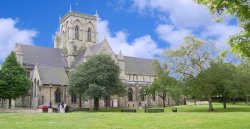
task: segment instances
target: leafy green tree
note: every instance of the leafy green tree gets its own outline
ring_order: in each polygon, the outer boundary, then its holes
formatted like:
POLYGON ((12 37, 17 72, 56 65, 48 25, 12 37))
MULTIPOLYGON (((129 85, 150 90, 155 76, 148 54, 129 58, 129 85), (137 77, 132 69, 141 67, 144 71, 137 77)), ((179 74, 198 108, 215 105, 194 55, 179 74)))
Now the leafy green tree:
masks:
POLYGON ((230 37, 229 42, 232 47, 232 51, 239 54, 239 55, 244 56, 249 58, 250 56, 250 31, 250 7, 249 0, 194 0, 200 4, 206 5, 210 10, 212 14, 219 14, 219 19, 222 19, 223 17, 228 15, 235 16, 238 18, 238 21, 243 30, 239 33, 230 37))
POLYGON ((26 94, 27 94, 27 92, 31 86, 31 84, 32 84, 30 80, 27 76, 27 71, 23 68, 21 66, 17 61, 16 57, 14 52, 11 52, 10 54, 3 63, 2 68, 2 74, 0 80, 0 87, 1 95, 0 95, 2 99, 9 99, 9 108, 11 108, 11 99, 15 99, 26 94))
MULTIPOLYGON (((235 102, 235 98, 238 97, 243 97, 243 98, 249 95, 250 95, 250 66, 249 61, 245 60, 247 61, 241 62, 241 64, 236 67, 237 74, 235 76, 236 81, 235 84, 237 89, 232 91, 235 91, 233 92, 232 92, 231 97, 232 95, 233 101, 233 105, 235 102)), ((248 100, 248 97, 247 98, 248 100)))
POLYGON ((161 98, 163 102, 163 107, 167 106, 166 105, 166 97, 169 96, 173 98, 177 103, 178 101, 180 96, 178 88, 177 87, 178 84, 176 79, 172 77, 169 76, 169 72, 165 63, 164 63, 162 67, 158 61, 155 61, 154 64, 157 76, 154 81, 152 85, 147 87, 145 87, 145 92, 146 90, 147 94, 155 94, 161 98))
POLYGON ((112 58, 108 55, 104 55, 100 54, 101 55, 95 55, 89 58, 88 58, 87 62, 84 63, 79 65, 76 70, 71 73, 70 72, 69 81, 69 90, 70 92, 82 97, 85 99, 94 99, 94 109, 97 110, 99 109, 99 100, 100 98, 104 98, 108 96, 119 95, 123 95, 125 91, 125 87, 122 83, 119 78, 120 71, 119 67, 112 58))
MULTIPOLYGON (((186 81, 183 89, 188 90, 183 92, 187 94, 185 95, 190 95, 195 98, 204 97, 208 98, 209 106, 209 110, 213 111, 212 102, 212 93, 213 87, 212 89, 210 85, 200 85, 200 80, 202 79, 197 79, 197 75, 201 74, 200 76, 206 75, 205 70, 209 67, 211 62, 215 59, 215 55, 217 52, 211 43, 201 40, 193 36, 187 36, 177 50, 168 50, 167 53, 167 57, 166 55, 168 65, 172 71, 176 74, 176 76, 186 81), (201 90, 199 86, 204 86, 201 90)), ((201 78, 204 79, 206 78, 201 78)))

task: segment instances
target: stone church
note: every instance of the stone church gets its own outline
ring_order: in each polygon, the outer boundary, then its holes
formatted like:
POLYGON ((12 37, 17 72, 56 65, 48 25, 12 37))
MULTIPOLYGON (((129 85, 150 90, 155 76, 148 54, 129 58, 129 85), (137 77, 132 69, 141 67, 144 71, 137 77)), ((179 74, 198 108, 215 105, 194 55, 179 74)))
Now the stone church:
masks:
MULTIPOLYGON (((75 69, 80 64, 86 62, 87 59, 93 55, 100 54, 109 54, 115 61, 119 65, 121 73, 120 74, 120 78, 127 87, 127 95, 122 97, 116 96, 112 96, 110 100, 110 107, 116 107, 137 108, 146 104, 150 106, 162 104, 162 100, 155 94, 147 95, 141 95, 139 90, 144 86, 152 83, 155 77, 155 72, 152 65, 153 59, 146 59, 142 58, 125 56, 127 51, 116 53, 115 54, 106 39, 102 41, 98 42, 97 21, 97 17, 94 15, 90 15, 69 11, 64 17, 60 19, 60 29, 54 40, 54 48, 41 47, 28 45, 16 44, 15 51, 17 59, 24 68, 28 70, 28 75, 32 81, 32 88, 29 90, 28 95, 16 100, 14 105, 19 106, 35 108, 41 105, 49 105, 51 98, 52 106, 54 107, 63 102, 75 108, 79 107, 80 102, 78 97, 67 92, 68 78, 68 72, 75 69)), ((85 108, 94 108, 93 100, 83 101, 82 99, 81 106, 85 108)), ((100 99, 100 107, 104 107, 105 105, 104 101, 100 99)))

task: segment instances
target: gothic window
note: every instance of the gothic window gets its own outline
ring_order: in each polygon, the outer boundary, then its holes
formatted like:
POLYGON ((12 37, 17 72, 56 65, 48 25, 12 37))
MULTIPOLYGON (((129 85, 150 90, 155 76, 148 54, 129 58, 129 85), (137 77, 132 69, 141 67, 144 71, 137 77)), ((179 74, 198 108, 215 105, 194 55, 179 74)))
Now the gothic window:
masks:
POLYGON ((71 103, 76 103, 77 101, 77 96, 75 95, 71 95, 71 103))
POLYGON ((87 32, 87 41, 89 41, 90 43, 91 39, 91 28, 89 28, 87 32))
POLYGON ((141 101, 145 101, 145 98, 144 91, 140 91, 140 95, 141 101))
POLYGON ((133 89, 130 87, 128 90, 128 101, 133 101, 133 89))
POLYGON ((60 88, 57 88, 55 92, 55 101, 56 103, 60 103, 61 101, 61 93, 60 88))
POLYGON ((154 102, 155 100, 155 93, 152 93, 152 98, 154 102))
POLYGON ((75 28, 75 39, 79 40, 79 29, 78 24, 75 28))

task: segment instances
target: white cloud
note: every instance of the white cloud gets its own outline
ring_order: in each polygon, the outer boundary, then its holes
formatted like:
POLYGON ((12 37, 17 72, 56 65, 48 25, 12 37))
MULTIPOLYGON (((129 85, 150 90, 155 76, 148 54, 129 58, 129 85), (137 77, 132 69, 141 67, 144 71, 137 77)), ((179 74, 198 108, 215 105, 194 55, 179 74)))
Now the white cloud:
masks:
POLYGON ((228 49, 230 48, 228 44, 227 45, 227 40, 230 36, 239 32, 240 29, 241 28, 235 25, 230 25, 226 23, 222 22, 224 23, 216 23, 206 27, 204 31, 202 33, 201 31, 201 36, 203 39, 210 40, 214 42, 215 42, 216 47, 220 49, 228 49))
POLYGON ((151 10, 151 12, 161 13, 163 15, 168 15, 169 19, 173 25, 174 24, 177 27, 202 27, 207 25, 211 23, 212 16, 210 15, 209 10, 205 7, 194 3, 193 0, 134 0, 133 5, 139 12, 143 12, 149 10, 151 10))
POLYGON ((193 0, 133 0, 133 6, 140 12, 149 12, 146 10, 150 10, 150 12, 156 13, 159 15, 156 15, 159 20, 164 16, 163 24, 159 24, 156 29, 156 31, 160 39, 170 44, 170 48, 176 49, 186 35, 191 34, 195 35, 202 39, 209 40, 215 42, 215 46, 220 49, 228 49, 229 47, 226 42, 230 35, 234 34, 239 31, 239 27, 235 24, 233 25, 229 24, 230 19, 226 18, 223 22, 219 23, 213 22, 214 15, 213 17, 205 6, 196 4, 193 0))
POLYGON ((190 34, 191 34, 191 31, 187 29, 178 29, 174 28, 174 26, 167 24, 161 24, 157 26, 156 31, 158 35, 160 38, 161 39, 169 44, 170 44, 170 48, 173 49, 177 49, 182 41, 184 37, 185 37, 190 34))
POLYGON ((6 57, 10 52, 10 51, 14 50, 15 44, 15 43, 19 42, 23 44, 33 44, 33 38, 36 36, 37 32, 33 30, 23 29, 19 29, 14 25, 16 25, 18 21, 11 18, 0 18, 0 62, 4 61, 4 60, 6 57))
POLYGON ((157 45, 150 35, 145 35, 141 37, 139 37, 135 39, 131 42, 128 42, 128 34, 122 31, 120 31, 116 32, 113 36, 109 29, 108 24, 109 24, 107 20, 102 20, 102 19, 98 17, 98 28, 97 26, 98 32, 98 40, 101 41, 106 37, 113 50, 116 54, 121 50, 122 50, 123 54, 129 56, 141 57, 148 58, 153 58, 155 55, 160 54, 161 50, 162 51, 157 45))

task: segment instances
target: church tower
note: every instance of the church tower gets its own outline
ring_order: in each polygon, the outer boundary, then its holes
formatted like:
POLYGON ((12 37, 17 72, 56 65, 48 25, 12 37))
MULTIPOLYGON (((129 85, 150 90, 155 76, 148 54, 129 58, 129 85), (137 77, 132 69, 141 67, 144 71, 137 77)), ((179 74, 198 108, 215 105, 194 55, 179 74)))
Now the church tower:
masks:
POLYGON ((93 15, 89 15, 76 12, 72 12, 71 10, 62 18, 60 18, 60 27, 59 34, 56 34, 54 41, 54 47, 57 48, 63 49, 65 55, 67 59, 68 65, 68 67, 72 67, 72 65, 79 54, 87 48, 97 43, 98 38, 97 40, 98 35, 97 30, 97 17, 93 15))

